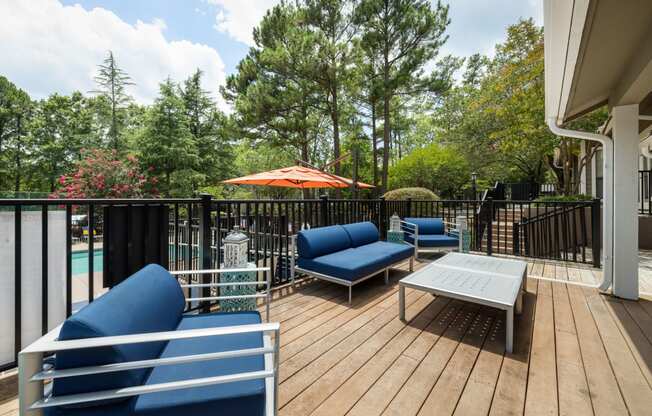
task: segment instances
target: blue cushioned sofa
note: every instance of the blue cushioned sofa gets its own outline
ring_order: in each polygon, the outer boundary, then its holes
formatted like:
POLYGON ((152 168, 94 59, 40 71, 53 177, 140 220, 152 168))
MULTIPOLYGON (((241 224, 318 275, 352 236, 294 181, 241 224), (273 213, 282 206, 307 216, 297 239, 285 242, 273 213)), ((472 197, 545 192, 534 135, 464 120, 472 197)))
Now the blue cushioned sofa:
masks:
MULTIPOLYGON (((278 367, 279 323, 262 323, 259 311, 194 314, 185 313, 186 303, 219 300, 220 296, 186 299, 184 293, 203 288, 206 284, 180 284, 172 274, 158 265, 148 265, 67 319, 63 324, 19 353, 19 381, 21 414, 41 414, 62 416, 93 415, 270 415, 276 412, 275 397, 278 367), (53 366, 42 370, 44 356, 53 366), (54 379, 47 387, 44 392, 44 382, 48 379, 54 379)), ((269 276, 266 292, 250 296, 269 298, 269 276)), ((214 275, 227 270, 210 270, 214 275)), ((210 286, 224 286, 224 283, 214 283, 210 286)), ((269 269, 259 268, 268 274, 269 269)))
POLYGON ((456 230, 449 229, 456 224, 444 222, 442 218, 424 218, 406 217, 401 222, 402 228, 404 232, 404 238, 406 242, 414 246, 415 258, 418 258, 419 252, 436 252, 444 250, 459 249, 460 245, 459 236, 456 230))
POLYGON ((301 231, 293 238, 291 253, 296 249, 298 257, 297 261, 291 255, 291 274, 293 282, 296 272, 302 273, 349 287, 349 304, 351 300, 352 285, 353 286, 384 271, 387 283, 389 268, 406 260, 410 259, 410 269, 412 271, 414 250, 410 246, 380 241, 378 229, 372 222, 362 222, 351 224, 330 226, 301 231))

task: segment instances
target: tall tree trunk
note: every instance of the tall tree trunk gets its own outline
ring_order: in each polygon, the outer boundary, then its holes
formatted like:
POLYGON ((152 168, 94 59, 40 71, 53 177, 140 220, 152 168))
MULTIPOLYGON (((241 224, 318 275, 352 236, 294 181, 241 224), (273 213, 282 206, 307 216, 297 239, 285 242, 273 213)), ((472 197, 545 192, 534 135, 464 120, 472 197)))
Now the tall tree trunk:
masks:
MULTIPOLYGON (((303 140, 301 144, 301 159, 304 161, 309 163, 309 150, 307 134, 306 130, 304 128, 303 135, 303 140)), ((311 197, 311 190, 309 189, 304 188, 303 190, 302 188, 303 199, 310 199, 311 197)))
MULTIPOLYGON (((338 160, 341 154, 340 149, 339 122, 338 102, 337 85, 335 82, 334 86, 331 92, 332 97, 331 116, 333 127, 333 148, 334 158, 336 161, 334 166, 336 175, 341 176, 341 166, 338 160)), ((339 199, 342 195, 341 189, 337 187, 336 192, 336 197, 339 199)))
POLYGON ((353 154, 352 155, 352 173, 351 194, 353 199, 358 199, 358 188, 357 184, 358 180, 359 151, 358 147, 357 140, 352 149, 353 154))
POLYGON ((390 94, 388 90, 389 78, 389 52, 387 48, 385 48, 384 53, 383 80, 383 116, 384 120, 383 141, 383 153, 382 176, 381 194, 383 194, 387 191, 388 183, 389 154, 390 136, 390 94))
MULTIPOLYGON (((373 184, 376 188, 378 185, 379 176, 377 158, 378 154, 377 141, 376 118, 376 100, 375 98, 371 100, 371 107, 372 141, 372 157, 373 179, 373 184)), ((377 194, 377 189, 373 191, 377 194)))

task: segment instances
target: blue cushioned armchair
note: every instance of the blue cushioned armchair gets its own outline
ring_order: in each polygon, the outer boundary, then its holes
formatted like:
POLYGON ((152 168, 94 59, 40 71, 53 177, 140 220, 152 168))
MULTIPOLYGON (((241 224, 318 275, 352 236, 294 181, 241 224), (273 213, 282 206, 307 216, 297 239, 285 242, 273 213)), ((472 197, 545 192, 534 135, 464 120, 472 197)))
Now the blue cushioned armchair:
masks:
MULTIPOLYGON (((238 270, 212 270, 171 273, 157 265, 148 265, 70 317, 61 325, 32 344, 19 353, 19 402, 21 415, 153 415, 160 416, 217 414, 276 415, 278 376, 279 323, 263 323, 259 311, 196 313, 186 313, 188 304, 232 298, 224 296, 186 297, 185 293, 208 287, 234 286, 234 282, 224 283, 180 284, 173 274, 216 274, 238 270)), ((267 273, 267 280, 262 282, 236 282, 237 285, 265 285, 265 291, 241 296, 266 299, 268 320, 271 282, 269 268, 247 269, 267 273)))
POLYGON ((409 259, 411 271, 413 266, 413 259, 414 251, 410 246, 380 241, 378 229, 372 222, 362 222, 352 224, 322 227, 309 230, 303 230, 293 237, 290 253, 294 254, 296 250, 299 259, 295 262, 295 256, 291 254, 291 278, 293 282, 296 272, 343 285, 348 287, 348 299, 350 304, 353 286, 383 272, 387 284, 389 268, 409 259))
POLYGON ((419 252, 438 252, 444 250, 449 250, 460 249, 460 242, 459 235, 455 229, 455 223, 444 222, 442 218, 423 218, 407 217, 400 222, 405 235, 405 241, 414 247, 415 255, 417 259, 419 252))

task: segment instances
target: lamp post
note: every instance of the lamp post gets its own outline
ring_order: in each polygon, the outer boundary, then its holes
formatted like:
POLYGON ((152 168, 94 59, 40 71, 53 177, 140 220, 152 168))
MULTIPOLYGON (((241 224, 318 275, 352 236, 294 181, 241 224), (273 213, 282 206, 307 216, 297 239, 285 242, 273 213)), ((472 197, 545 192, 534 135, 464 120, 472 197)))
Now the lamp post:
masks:
POLYGON ((477 185, 476 187, 477 176, 478 176, 476 172, 475 171, 471 173, 472 187, 473 196, 473 200, 477 200, 477 185))

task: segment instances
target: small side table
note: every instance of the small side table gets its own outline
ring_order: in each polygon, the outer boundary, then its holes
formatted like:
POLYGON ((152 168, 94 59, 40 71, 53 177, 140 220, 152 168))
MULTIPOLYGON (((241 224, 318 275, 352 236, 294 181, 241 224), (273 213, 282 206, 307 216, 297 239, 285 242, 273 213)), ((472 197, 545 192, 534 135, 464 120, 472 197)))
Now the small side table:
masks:
MULTIPOLYGON (((224 312, 247 311, 252 311, 256 310, 256 298, 250 298, 248 299, 227 299, 219 301, 220 311, 224 312)), ((226 286, 220 287, 220 296, 228 296, 251 295, 256 294, 256 286, 252 285, 239 285, 235 284, 232 286, 226 286)), ((224 273, 220 274, 220 283, 236 282, 251 281, 257 281, 257 271, 250 272, 224 273)), ((249 262, 246 268, 256 268, 255 264, 249 262)))
POLYGON ((400 244, 405 244, 404 237, 404 232, 402 231, 389 231, 388 229, 387 234, 387 242, 395 243, 400 244))

